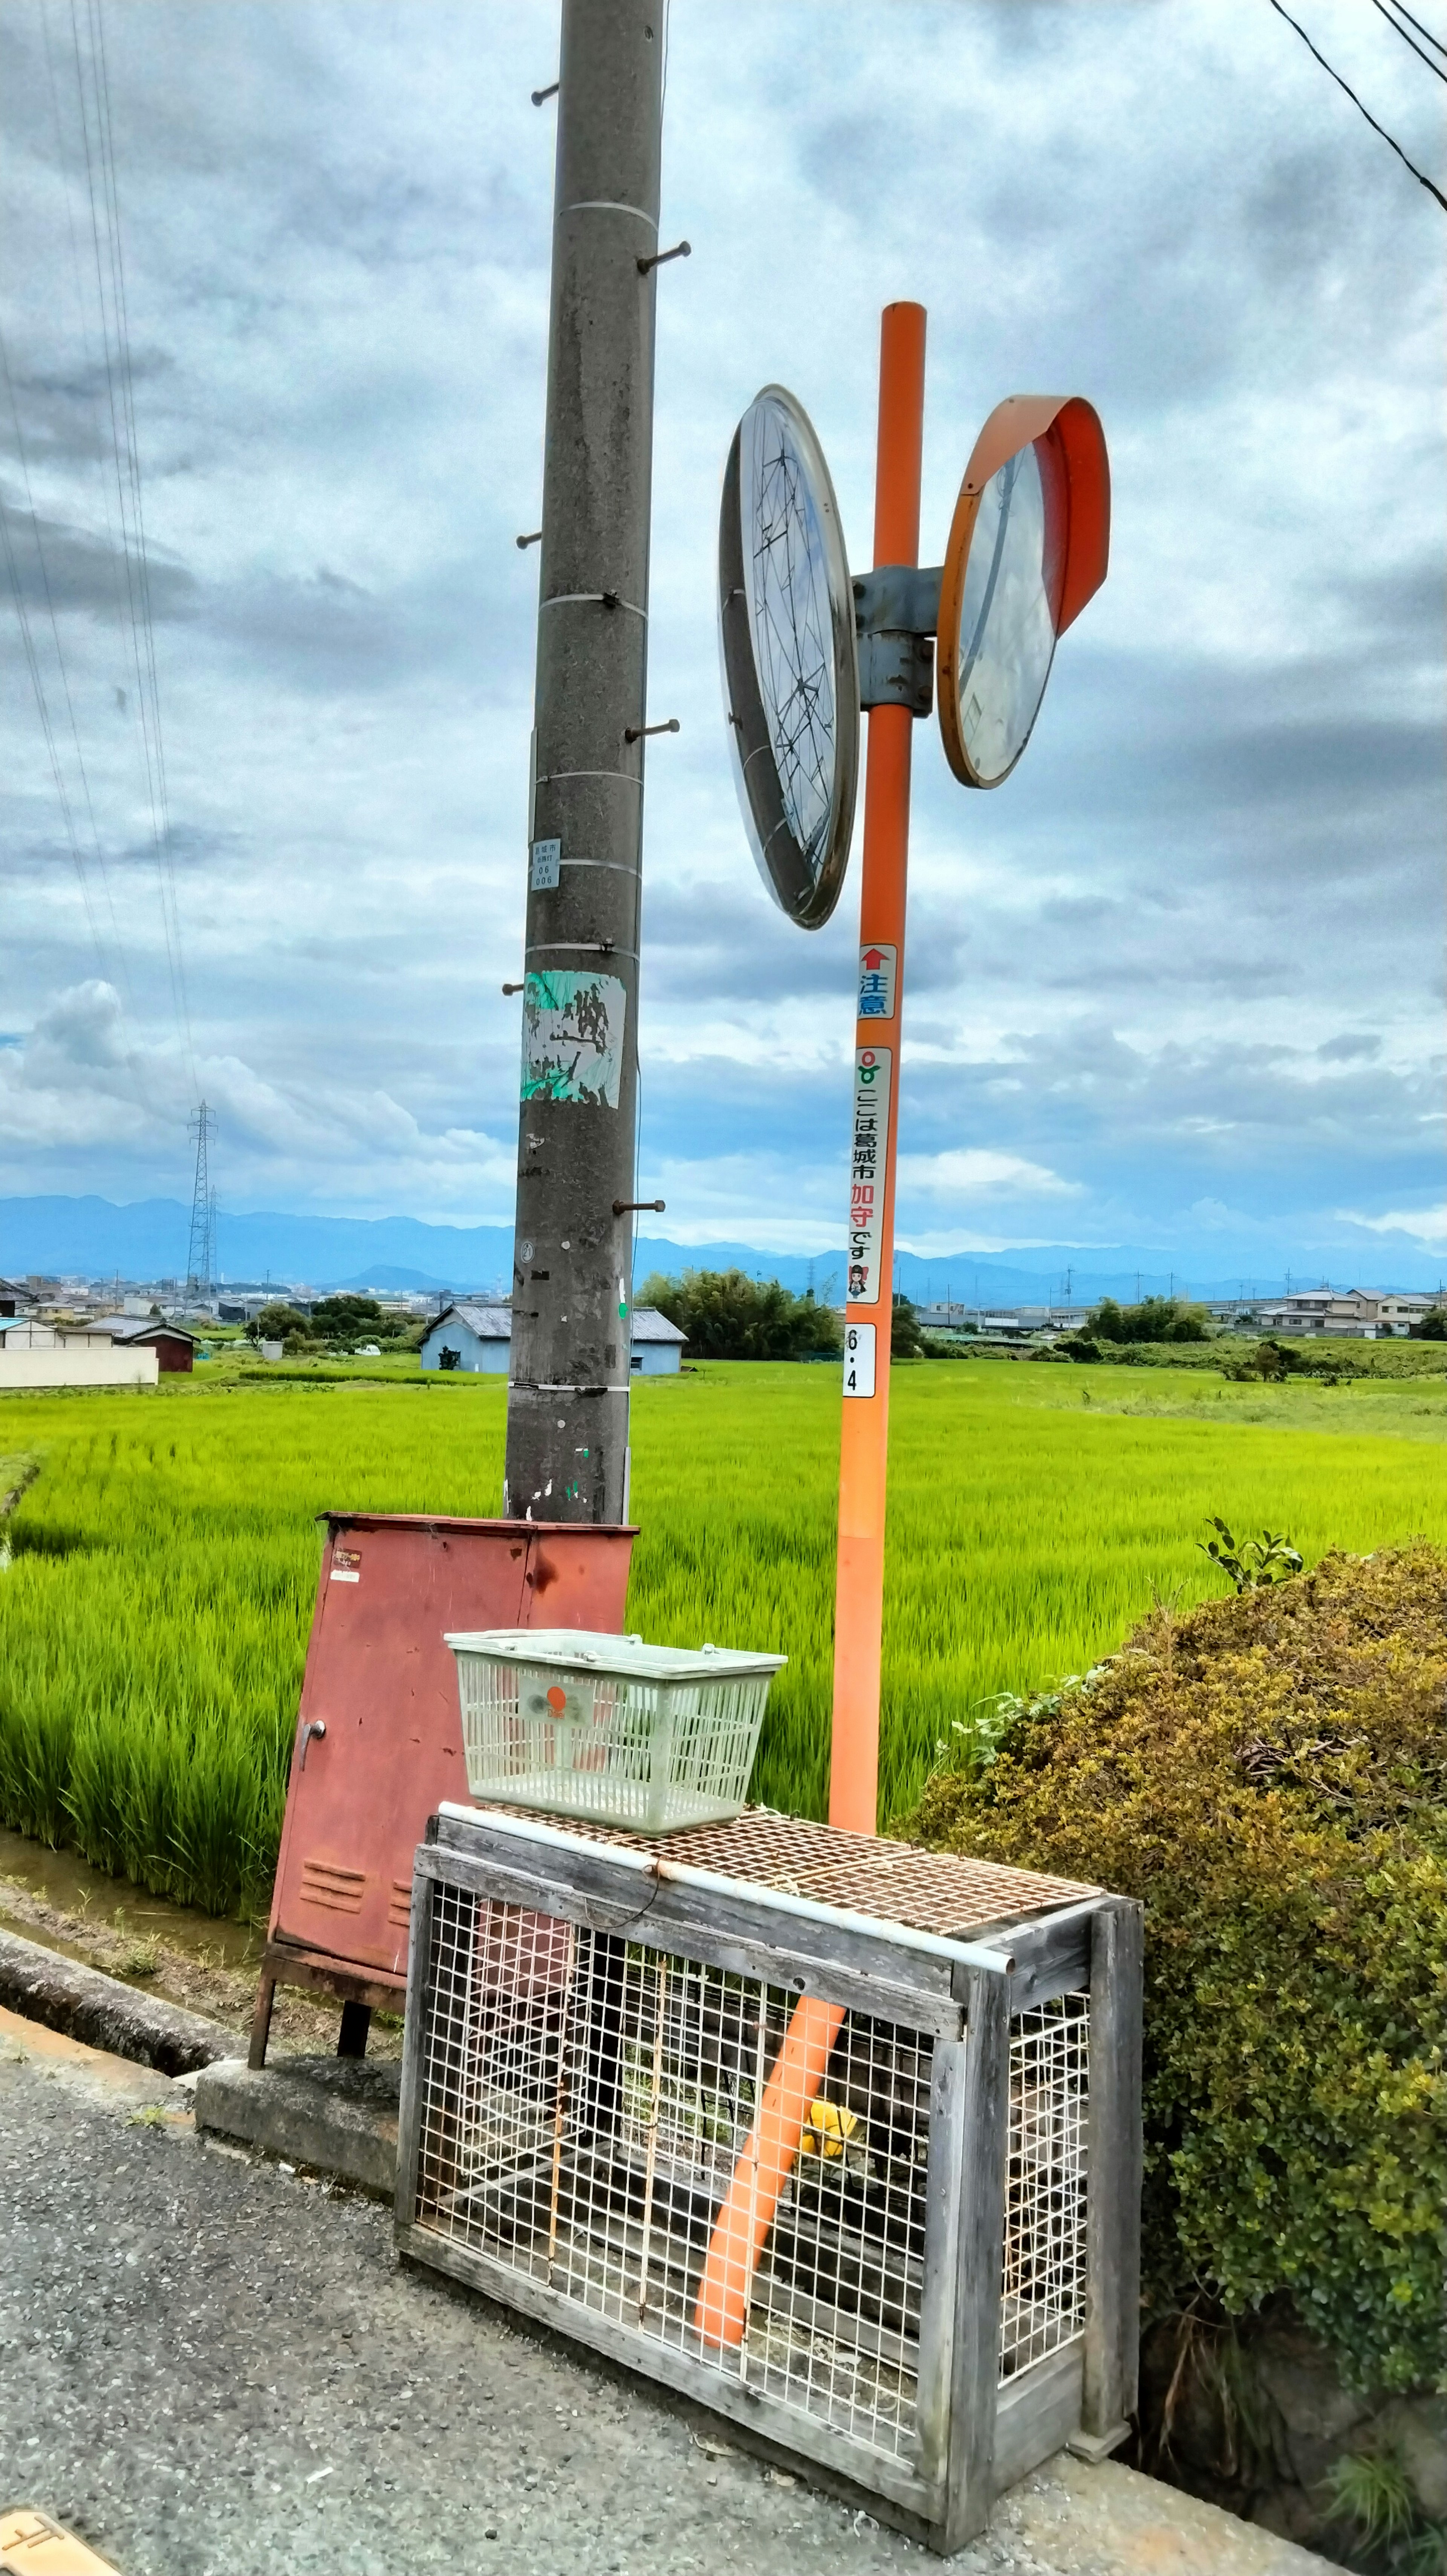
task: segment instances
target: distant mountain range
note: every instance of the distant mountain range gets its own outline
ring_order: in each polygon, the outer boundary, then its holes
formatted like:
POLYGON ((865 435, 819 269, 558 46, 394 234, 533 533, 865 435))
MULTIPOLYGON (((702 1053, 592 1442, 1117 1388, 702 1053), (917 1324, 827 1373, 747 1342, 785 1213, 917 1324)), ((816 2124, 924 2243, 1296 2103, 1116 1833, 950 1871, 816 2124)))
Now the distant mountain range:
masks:
MULTIPOLYGON (((404 1217, 360 1219, 257 1212, 218 1215, 219 1270, 229 1281, 438 1293, 503 1289, 511 1275, 511 1227, 435 1225, 404 1217)), ((1175 1292, 1210 1297, 1265 1292, 1316 1284, 1320 1272, 1306 1267, 1222 1274, 1225 1255, 1186 1271, 1155 1248, 1046 1246, 995 1255, 897 1256, 897 1285, 917 1303, 945 1298, 996 1306, 1175 1292)), ((185 1266, 189 1208, 166 1198, 119 1206, 97 1196, 0 1198, 0 1275, 52 1274, 147 1281, 176 1277, 185 1266)), ((811 1257, 727 1241, 688 1245, 644 1234, 638 1238, 636 1274, 734 1266, 837 1303, 844 1299, 845 1257, 842 1246, 811 1257)), ((1369 1266, 1357 1255, 1360 1284, 1431 1288, 1439 1282, 1436 1257, 1394 1247, 1369 1266)), ((1338 1254, 1338 1285, 1347 1280, 1338 1254)))

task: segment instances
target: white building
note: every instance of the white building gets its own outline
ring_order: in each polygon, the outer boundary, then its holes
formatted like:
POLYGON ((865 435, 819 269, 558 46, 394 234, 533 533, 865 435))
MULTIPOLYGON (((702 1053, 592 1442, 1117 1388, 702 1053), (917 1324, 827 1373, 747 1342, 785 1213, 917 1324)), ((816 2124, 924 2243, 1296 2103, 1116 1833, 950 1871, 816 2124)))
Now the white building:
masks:
POLYGON ((1312 1291, 1295 1292, 1275 1300, 1262 1300, 1258 1309, 1260 1325, 1266 1330, 1302 1336, 1320 1334, 1361 1338, 1376 1337, 1378 1298, 1361 1290, 1334 1291, 1328 1286, 1312 1291))
MULTIPOLYGON (((429 1330, 421 1346, 421 1368, 507 1374, 510 1359, 511 1313, 507 1306, 468 1304, 449 1305, 429 1330)), ((686 1336, 655 1309, 644 1307, 632 1311, 630 1365, 633 1374, 650 1375, 677 1373, 686 1336)))
MULTIPOLYGON (((73 1326, 61 1329, 23 1317, 0 1322, 0 1390, 82 1387, 156 1387, 162 1359, 154 1336, 136 1328, 134 1334, 118 1339, 108 1330, 73 1326)), ((184 1366, 190 1367, 189 1337, 184 1366)))
POLYGON ((1447 1304, 1447 1298, 1440 1292, 1436 1294, 1385 1292, 1377 1297, 1377 1337, 1404 1337, 1428 1313, 1447 1304))

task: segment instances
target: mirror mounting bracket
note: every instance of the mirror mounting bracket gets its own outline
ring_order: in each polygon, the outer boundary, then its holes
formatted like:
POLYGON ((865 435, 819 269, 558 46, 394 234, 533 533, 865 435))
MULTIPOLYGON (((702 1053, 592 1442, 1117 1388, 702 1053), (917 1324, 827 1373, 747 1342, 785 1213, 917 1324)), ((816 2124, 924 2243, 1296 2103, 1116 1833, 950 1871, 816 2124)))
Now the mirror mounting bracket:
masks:
POLYGON ((934 638, 937 634, 942 568, 888 565, 852 579, 859 664, 861 709, 902 704, 915 718, 926 718, 933 712, 934 638))

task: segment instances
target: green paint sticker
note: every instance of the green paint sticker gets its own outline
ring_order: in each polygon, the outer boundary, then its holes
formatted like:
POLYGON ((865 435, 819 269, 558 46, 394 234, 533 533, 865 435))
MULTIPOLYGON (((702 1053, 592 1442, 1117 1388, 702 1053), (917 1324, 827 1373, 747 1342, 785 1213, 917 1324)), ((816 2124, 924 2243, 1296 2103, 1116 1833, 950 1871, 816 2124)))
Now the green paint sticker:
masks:
POLYGON ((607 974, 554 971, 527 973, 524 994, 521 1099, 543 1098, 618 1108, 626 1015, 626 990, 621 980, 607 974))

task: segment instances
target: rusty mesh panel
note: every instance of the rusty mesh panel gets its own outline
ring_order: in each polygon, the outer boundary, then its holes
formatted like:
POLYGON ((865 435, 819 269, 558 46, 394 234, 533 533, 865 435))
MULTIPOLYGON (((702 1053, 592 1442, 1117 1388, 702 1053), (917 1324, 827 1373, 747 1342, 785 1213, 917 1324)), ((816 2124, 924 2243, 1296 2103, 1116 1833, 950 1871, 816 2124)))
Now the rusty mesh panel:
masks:
POLYGON ((438 1883, 434 1897, 420 2076, 416 2225, 479 2252, 593 2314, 852 2435, 892 2459, 914 2457, 932 2057, 929 2035, 864 2014, 842 2012, 799 2145, 738 2305, 735 2334, 710 2336, 699 2299, 715 2223, 736 2179, 750 2242, 760 2202, 759 2159, 751 2147, 757 2108, 800 2000, 795 1990, 438 1883))
MULTIPOLYGON (((730 1823, 689 1828, 662 1836, 630 1836, 581 1820, 569 1820, 566 1831, 587 1840, 646 1849, 663 1858, 942 1936, 966 1938, 998 1922, 1011 1922, 1098 1894, 1097 1888, 998 1864, 924 1850, 906 1842, 856 1834, 762 1809, 748 1809, 730 1823)), ((538 1816, 544 1826, 556 1820, 538 1816)))
POLYGON ((1089 2097, 1089 1995, 1076 1992, 1027 2009, 1012 2019, 1010 2037, 1009 2157, 1002 2291, 1000 2374, 1002 2382, 1059 2349, 1084 2328, 1087 2284, 1087 2148, 1089 2097))

